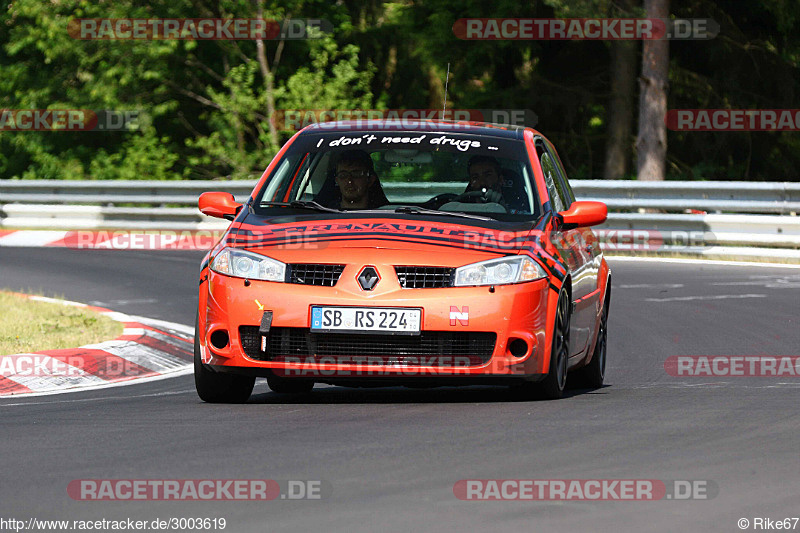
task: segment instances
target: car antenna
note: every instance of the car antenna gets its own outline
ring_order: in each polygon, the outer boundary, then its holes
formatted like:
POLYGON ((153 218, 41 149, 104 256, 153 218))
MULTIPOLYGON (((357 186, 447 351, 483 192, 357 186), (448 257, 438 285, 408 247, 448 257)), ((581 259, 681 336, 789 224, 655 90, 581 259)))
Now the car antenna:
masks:
POLYGON ((445 120, 446 112, 447 97, 447 93, 449 78, 450 64, 448 61, 447 67, 447 71, 445 87, 444 96, 444 103, 443 108, 442 119, 445 120))

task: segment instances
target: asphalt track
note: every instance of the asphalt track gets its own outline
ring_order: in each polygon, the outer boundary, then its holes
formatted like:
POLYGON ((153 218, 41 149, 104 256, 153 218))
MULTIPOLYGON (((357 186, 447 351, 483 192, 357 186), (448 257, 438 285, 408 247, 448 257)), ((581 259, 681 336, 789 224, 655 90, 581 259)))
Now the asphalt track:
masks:
MULTIPOLYGON (((260 382, 247 405, 212 405, 199 402, 190 376, 99 391, 0 401, 2 472, 0 476, 0 518, 94 520, 190 517, 227 518, 227 532, 274 531, 739 531, 738 519, 795 517, 800 515, 799 378, 675 378, 665 372, 663 362, 670 355, 799 355, 800 269, 614 261, 607 386, 596 392, 574 390, 563 401, 516 402, 502 389, 487 387, 424 390, 396 389, 359 390, 319 386, 305 399, 280 397, 260 382), (633 501, 472 502, 455 499, 452 486, 460 479, 609 479, 711 480, 720 492, 709 500, 637 502, 633 501), (323 480, 330 489, 325 500, 232 502, 73 501, 66 492, 70 480, 83 479, 277 479, 323 480)), ((193 323, 200 253, 93 251, 0 248, 0 286, 18 290, 36 290, 129 313, 189 324, 193 323)))

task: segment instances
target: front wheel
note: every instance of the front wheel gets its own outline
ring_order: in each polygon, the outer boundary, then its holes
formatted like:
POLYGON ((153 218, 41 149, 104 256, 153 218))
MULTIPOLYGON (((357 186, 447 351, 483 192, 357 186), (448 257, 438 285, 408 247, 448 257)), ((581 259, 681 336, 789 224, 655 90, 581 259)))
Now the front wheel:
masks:
POLYGON ((576 385, 583 388, 598 389, 602 387, 604 381, 607 353, 607 331, 608 309, 608 301, 605 301, 598 328, 597 339, 590 363, 576 372, 575 376, 576 385))
POLYGON ((557 399, 562 397, 566 384, 568 368, 570 330, 570 303, 566 292, 562 292, 558 300, 555 323, 553 333, 553 340, 551 346, 550 367, 547 375, 540 385, 543 398, 548 399, 557 399))
POLYGON ((209 368, 202 362, 200 354, 199 333, 198 323, 196 320, 194 346, 194 376, 197 393, 202 400, 209 403, 243 403, 247 401, 251 394, 254 387, 255 377, 241 376, 215 372, 209 368))

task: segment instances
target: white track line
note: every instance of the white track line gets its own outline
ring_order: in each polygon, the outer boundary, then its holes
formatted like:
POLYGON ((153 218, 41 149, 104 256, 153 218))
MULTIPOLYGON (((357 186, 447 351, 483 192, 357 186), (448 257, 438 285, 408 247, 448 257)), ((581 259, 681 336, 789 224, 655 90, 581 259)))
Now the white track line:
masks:
POLYGON ((613 256, 605 255, 606 259, 613 261, 642 262, 670 263, 683 264, 702 264, 715 265, 738 266, 768 267, 774 268, 800 269, 800 265, 794 264, 767 263, 740 261, 710 260, 697 259, 645 257, 623 256, 613 256))
MULTIPOLYGON (((87 398, 51 401, 47 402, 29 402, 7 403, 0 403, 0 407, 15 407, 20 406, 43 405, 74 403, 114 400, 125 400, 137 398, 142 398, 167 396, 194 393, 197 394, 193 388, 179 391, 165 391, 149 394, 145 394, 125 396, 116 396, 92 398, 87 398)), ((52 394, 46 393, 28 394, 24 396, 10 397, 5 398, 18 400, 34 396, 46 396, 52 394)), ((159 379, 149 379, 149 381, 156 381, 159 379)), ((135 383, 125 382, 126 385, 135 383)), ((157 378, 163 378, 163 375, 157 378)))
POLYGON ((767 294, 739 294, 737 295, 718 295, 696 296, 675 297, 661 298, 647 298, 643 301, 654 302, 670 302, 685 301, 708 300, 742 299, 749 298, 766 298, 767 294))
MULTIPOLYGON (((190 364, 189 366, 164 374, 116 382, 107 382, 103 384, 71 389, 64 389, 34 393, 25 393, 10 395, 0 396, 0 402, 7 400, 21 400, 33 397, 46 396, 69 393, 75 393, 92 391, 116 387, 126 386, 158 381, 191 374, 193 373, 193 368, 190 364)), ((0 403, 0 407, 12 405, 31 405, 27 403, 9 404, 0 403)), ((166 393, 160 393, 146 396, 160 395, 166 393)))

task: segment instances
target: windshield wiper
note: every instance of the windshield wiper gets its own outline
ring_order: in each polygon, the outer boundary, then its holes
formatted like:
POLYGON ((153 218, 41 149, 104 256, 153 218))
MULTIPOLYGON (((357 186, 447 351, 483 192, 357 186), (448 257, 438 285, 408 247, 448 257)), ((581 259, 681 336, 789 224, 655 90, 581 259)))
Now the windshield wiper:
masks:
POLYGON ((406 214, 422 214, 433 215, 450 216, 473 219, 491 221, 496 219, 488 217, 460 212, 454 212, 437 210, 419 207, 420 206, 400 206, 393 210, 395 213, 406 214))
MULTIPOLYGON (((488 221, 497 220, 493 218, 460 212, 453 212, 430 209, 417 206, 399 206, 392 211, 399 214, 417 214, 430 215, 449 216, 488 221)), ((260 202, 259 207, 289 207, 301 209, 306 209, 323 212, 342 213, 346 211, 326 207, 314 201, 301 201, 297 200, 290 202, 260 202)), ((358 210, 354 212, 369 213, 385 213, 387 210, 358 210)))
POLYGON ((301 209, 306 209, 324 212, 333 212, 338 213, 343 212, 340 210, 326 207, 315 201, 302 201, 297 200, 290 202, 275 202, 269 201, 260 203, 258 207, 289 207, 301 209))

